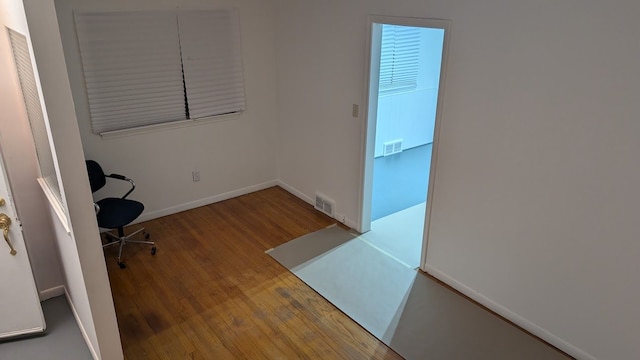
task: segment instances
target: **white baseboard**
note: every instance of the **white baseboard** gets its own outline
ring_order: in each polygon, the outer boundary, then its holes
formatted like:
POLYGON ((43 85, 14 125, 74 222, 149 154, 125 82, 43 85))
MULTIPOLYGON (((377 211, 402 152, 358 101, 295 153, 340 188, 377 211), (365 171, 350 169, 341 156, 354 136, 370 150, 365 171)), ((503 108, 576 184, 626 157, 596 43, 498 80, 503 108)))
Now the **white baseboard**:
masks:
MULTIPOLYGON (((243 188, 201 199, 177 205, 167 208, 150 212, 143 213, 133 224, 155 219, 161 217, 207 205, 226 200, 275 186, 279 186, 304 201, 312 205, 315 205, 315 200, 306 195, 292 186, 280 180, 272 180, 263 183, 243 188)), ((342 213, 336 212, 333 218, 351 228, 357 228, 357 222, 345 217, 342 213)))
POLYGON ((96 350, 93 346, 91 341, 80 319, 78 312, 77 312, 69 294, 66 287, 62 286, 67 302, 69 305, 78 326, 86 344, 94 360, 99 360, 100 358, 96 350))
POLYGON ((155 211, 143 213, 135 222, 136 223, 142 222, 188 210, 222 201, 261 190, 278 185, 278 180, 272 180, 263 183, 235 190, 221 194, 197 200, 155 211))
POLYGON ((55 297, 60 296, 65 294, 65 290, 64 285, 60 285, 55 287, 43 290, 39 292, 39 299, 41 302, 55 297))
MULTIPOLYGON (((281 187, 295 196, 308 203, 315 206, 315 200, 305 194, 294 187, 286 183, 281 180, 277 180, 277 185, 281 187)), ((357 223, 350 219, 345 217, 345 215, 336 211, 333 218, 340 222, 353 229, 357 228, 357 223)))
POLYGON ((577 359, 592 360, 596 360, 595 357, 576 347, 534 323, 528 320, 484 295, 467 286, 436 268, 426 264, 423 270, 468 297, 520 327, 577 359))
POLYGON ((277 180, 277 185, 281 187, 295 196, 308 203, 312 205, 316 204, 315 203, 314 199, 306 195, 302 192, 298 190, 294 187, 286 183, 281 180, 277 180))

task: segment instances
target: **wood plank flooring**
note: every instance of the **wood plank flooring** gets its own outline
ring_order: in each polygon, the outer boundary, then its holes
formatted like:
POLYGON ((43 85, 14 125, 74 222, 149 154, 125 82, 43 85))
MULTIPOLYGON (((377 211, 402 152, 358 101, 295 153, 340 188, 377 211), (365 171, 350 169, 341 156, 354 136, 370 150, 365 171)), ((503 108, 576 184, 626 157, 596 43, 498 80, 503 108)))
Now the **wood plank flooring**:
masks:
POLYGON ((116 262, 117 249, 107 249, 105 253, 125 358, 130 360, 145 359, 399 359, 402 358, 375 338, 263 252, 283 243, 332 224, 333 220, 316 211, 308 204, 278 187, 274 187, 225 201, 132 226, 127 231, 144 226, 157 243, 158 253, 151 257, 149 246, 130 244, 125 247, 124 258, 128 268, 120 269, 116 262))

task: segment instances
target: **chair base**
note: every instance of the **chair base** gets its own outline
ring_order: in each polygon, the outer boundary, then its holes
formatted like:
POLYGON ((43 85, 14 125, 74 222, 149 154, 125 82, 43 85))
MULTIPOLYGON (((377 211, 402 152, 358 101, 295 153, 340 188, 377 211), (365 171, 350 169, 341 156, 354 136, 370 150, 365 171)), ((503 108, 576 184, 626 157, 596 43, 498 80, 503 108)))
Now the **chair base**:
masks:
POLYGON ((143 233, 145 239, 147 239, 151 236, 144 230, 146 229, 142 228, 128 235, 124 235, 124 231, 122 229, 118 229, 119 236, 114 235, 109 232, 105 232, 106 237, 112 240, 103 245, 103 249, 115 245, 119 245, 118 255, 117 259, 119 267, 123 269, 126 268, 126 264, 122 260, 122 254, 124 246, 128 243, 143 244, 152 246, 151 250, 151 254, 155 256, 156 252, 155 241, 149 241, 131 240, 131 238, 141 232, 143 233))

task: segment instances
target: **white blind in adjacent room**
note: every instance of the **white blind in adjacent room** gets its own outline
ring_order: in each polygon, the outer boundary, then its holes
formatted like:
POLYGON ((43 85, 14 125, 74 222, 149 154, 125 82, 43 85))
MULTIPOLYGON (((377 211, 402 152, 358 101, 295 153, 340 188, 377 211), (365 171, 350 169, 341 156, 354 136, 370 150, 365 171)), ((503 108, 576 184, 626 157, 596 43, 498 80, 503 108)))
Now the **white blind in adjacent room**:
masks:
POLYGON ((184 72, 186 92, 190 118, 195 119, 210 116, 237 112, 245 110, 245 106, 240 36, 238 18, 236 11, 228 9, 222 10, 179 10, 178 17, 181 50, 184 72))
POLYGON ((379 92, 383 94, 412 90, 416 89, 420 62, 420 28, 412 27, 384 24, 382 31, 382 36, 380 66, 379 92))

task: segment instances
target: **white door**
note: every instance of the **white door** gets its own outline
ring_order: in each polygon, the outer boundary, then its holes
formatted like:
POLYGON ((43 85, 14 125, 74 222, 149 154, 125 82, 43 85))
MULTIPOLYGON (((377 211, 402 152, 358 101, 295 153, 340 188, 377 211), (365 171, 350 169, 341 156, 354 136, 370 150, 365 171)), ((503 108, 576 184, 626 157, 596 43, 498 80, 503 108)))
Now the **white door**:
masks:
POLYGON ((12 199, 9 185, 5 170, 3 158, 0 153, 0 231, 3 237, 0 241, 0 339, 37 333, 42 333, 45 329, 45 322, 35 283, 16 211, 12 199))

